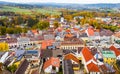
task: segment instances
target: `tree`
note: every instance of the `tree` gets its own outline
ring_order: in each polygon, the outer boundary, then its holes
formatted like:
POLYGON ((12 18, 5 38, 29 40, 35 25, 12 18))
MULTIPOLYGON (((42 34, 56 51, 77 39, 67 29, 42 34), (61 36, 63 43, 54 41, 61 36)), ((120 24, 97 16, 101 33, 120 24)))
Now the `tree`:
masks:
POLYGON ((87 23, 88 22, 86 18, 83 18, 79 21, 81 25, 83 25, 87 23))
POLYGON ((19 16, 17 18, 16 16, 15 24, 20 25, 20 24, 24 23, 23 17, 19 16))
POLYGON ((17 67, 14 63, 13 65, 12 65, 6 68, 11 72, 14 73, 16 71, 17 67))
POLYGON ((6 28, 6 33, 9 34, 14 34, 15 29, 13 28, 6 28))
POLYGON ((60 25, 56 20, 53 25, 54 25, 54 28, 58 28, 60 25))
POLYGON ((67 22, 68 21, 72 20, 72 15, 66 15, 64 16, 66 20, 67 18, 67 22))
POLYGON ((4 24, 3 20, 0 20, 0 26, 4 26, 4 24))
POLYGON ((36 28, 41 29, 39 30, 47 29, 49 26, 49 22, 45 21, 40 21, 37 25, 33 26, 36 28))
POLYGON ((8 47, 9 48, 7 43, 3 42, 1 42, 0 45, 0 51, 8 51, 8 47))
POLYGON ((30 28, 31 27, 38 23, 39 22, 38 19, 36 19, 29 17, 27 21, 27 24, 30 28))
POLYGON ((0 35, 5 35, 6 31, 6 27, 2 26, 0 26, 0 35))
POLYGON ((0 72, 2 72, 2 69, 3 65, 0 61, 0 72))
POLYGON ((22 32, 22 28, 18 27, 14 30, 14 34, 20 34, 22 32))

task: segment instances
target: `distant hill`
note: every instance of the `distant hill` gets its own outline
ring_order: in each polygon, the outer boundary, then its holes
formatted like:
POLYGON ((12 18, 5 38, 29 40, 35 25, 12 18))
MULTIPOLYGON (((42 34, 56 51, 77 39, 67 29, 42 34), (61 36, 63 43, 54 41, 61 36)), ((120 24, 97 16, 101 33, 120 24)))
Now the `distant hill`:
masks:
POLYGON ((82 8, 120 8, 120 3, 112 4, 103 3, 97 4, 76 4, 72 3, 74 4, 64 3, 27 3, 29 4, 39 6, 45 6, 43 7, 47 6, 45 7, 49 6, 54 7, 58 7, 71 8, 77 9, 82 8))
POLYGON ((100 4, 87 4, 86 6, 90 7, 103 8, 120 8, 120 3, 112 4, 106 4, 102 3, 100 4))
POLYGON ((76 4, 62 3, 23 3, 25 4, 21 3, 16 3, 8 2, 0 1, 0 6, 7 5, 15 6, 19 6, 32 7, 54 7, 52 8, 56 7, 61 8, 76 9, 90 9, 95 8, 93 9, 97 8, 95 9, 100 8, 120 8, 120 3, 112 4, 105 4, 107 3, 103 4, 105 3, 95 4, 76 4))

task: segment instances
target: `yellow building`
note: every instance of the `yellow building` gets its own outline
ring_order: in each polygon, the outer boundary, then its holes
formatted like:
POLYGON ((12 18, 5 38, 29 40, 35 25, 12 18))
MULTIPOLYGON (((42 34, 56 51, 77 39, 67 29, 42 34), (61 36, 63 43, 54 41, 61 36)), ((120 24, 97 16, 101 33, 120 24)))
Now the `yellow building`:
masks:
POLYGON ((109 64, 112 65, 116 62, 116 57, 114 52, 112 51, 102 51, 103 57, 104 62, 109 64))

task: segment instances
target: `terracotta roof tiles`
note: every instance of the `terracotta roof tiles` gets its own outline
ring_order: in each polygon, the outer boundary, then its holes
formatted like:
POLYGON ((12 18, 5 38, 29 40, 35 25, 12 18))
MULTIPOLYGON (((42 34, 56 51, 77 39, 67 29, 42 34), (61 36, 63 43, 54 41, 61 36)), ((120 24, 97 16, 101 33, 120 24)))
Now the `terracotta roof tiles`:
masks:
POLYGON ((45 69, 51 65, 56 67, 60 67, 60 62, 59 58, 56 58, 52 57, 44 63, 43 69, 45 69))
POLYGON ((86 62, 91 61, 89 60, 94 59, 96 61, 94 57, 90 51, 87 47, 85 47, 82 49, 82 53, 84 57, 85 61, 86 62), (86 56, 86 54, 87 54, 87 55, 86 56))
POLYGON ((78 63, 79 63, 79 59, 71 53, 68 54, 64 56, 66 57, 64 57, 66 61, 67 60, 72 60, 78 63))
POLYGON ((87 65, 88 70, 91 72, 100 72, 99 67, 95 64, 92 62, 91 63, 87 65))
POLYGON ((48 47, 46 46, 51 46, 53 44, 54 40, 45 40, 43 41, 42 42, 41 49, 46 49, 48 47))
POLYGON ((118 32, 113 35, 119 38, 120 38, 120 32, 118 32))
POLYGON ((120 55, 120 50, 119 50, 112 45, 110 48, 110 50, 114 51, 117 57, 118 56, 120 55))
POLYGON ((89 36, 94 36, 94 30, 92 28, 88 28, 87 33, 88 31, 89 36))

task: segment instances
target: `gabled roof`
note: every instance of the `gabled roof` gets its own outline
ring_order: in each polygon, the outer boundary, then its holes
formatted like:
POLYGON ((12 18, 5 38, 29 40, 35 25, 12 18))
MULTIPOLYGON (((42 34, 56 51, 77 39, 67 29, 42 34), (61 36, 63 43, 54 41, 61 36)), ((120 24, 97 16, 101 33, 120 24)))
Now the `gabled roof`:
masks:
POLYGON ((94 57, 90 51, 87 47, 84 47, 82 50, 82 54, 85 60, 85 62, 87 62, 91 60, 92 58, 95 62, 96 61, 94 57))
POLYGON ((94 30, 92 28, 88 28, 87 30, 88 36, 94 36, 94 30))
POLYGON ((45 40, 43 41, 42 42, 41 49, 46 49, 48 47, 46 46, 51 46, 54 41, 55 40, 45 40))
POLYGON ((64 64, 63 62, 64 66, 63 64, 64 69, 64 73, 62 74, 74 74, 74 71, 72 67, 72 61, 70 60, 64 60, 64 64))
POLYGON ((110 48, 110 50, 114 51, 116 56, 119 56, 120 54, 120 50, 119 50, 112 45, 110 48))
POLYGON ((91 72, 100 72, 99 67, 95 64, 92 62, 88 64, 87 67, 88 71, 91 72))
POLYGON ((66 34, 65 36, 70 38, 74 36, 70 33, 71 34, 66 34))
POLYGON ((99 67, 103 73, 107 73, 109 70, 105 64, 101 64, 103 65, 99 65, 99 67))
POLYGON ((57 30, 58 32, 62 32, 63 29, 60 27, 58 27, 57 30))
POLYGON ((108 50, 104 50, 103 52, 102 50, 102 54, 104 58, 116 58, 115 52, 113 51, 108 50))
POLYGON ((51 65, 56 67, 60 67, 60 60, 61 59, 52 57, 44 63, 43 69, 45 69, 51 65))
POLYGON ((25 59, 20 65, 17 70, 16 70, 14 74, 24 74, 29 64, 29 62, 25 59))
POLYGON ((43 58, 46 58, 54 56, 53 55, 53 54, 52 50, 41 50, 41 54, 39 55, 43 58))
POLYGON ((85 42, 81 39, 73 37, 66 37, 65 36, 64 41, 62 41, 61 45, 75 45, 73 44, 77 45, 75 44, 79 45, 77 44, 83 45, 84 43, 85 42))
POLYGON ((78 28, 74 28, 73 27, 74 31, 79 31, 79 29, 78 28))
POLYGON ((71 30, 69 29, 67 29, 66 32, 71 32, 71 30))
POLYGON ((18 57, 24 54, 25 52, 25 50, 15 50, 15 56, 18 57))
POLYGON ((100 36, 109 36, 113 35, 113 32, 109 30, 103 29, 101 29, 100 34, 100 36))
POLYGON ((8 57, 9 53, 10 52, 6 52, 5 54, 4 52, 4 56, 3 54, 1 58, 0 57, 0 62, 3 63, 5 62, 7 57, 8 57))
POLYGON ((68 53, 70 54, 65 55, 64 59, 67 60, 72 60, 78 63, 79 63, 79 59, 71 53, 68 53))
POLYGON ((31 29, 32 33, 37 34, 38 34, 38 30, 32 30, 31 29))
POLYGON ((120 38, 120 32, 117 32, 113 35, 116 37, 120 38))

